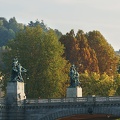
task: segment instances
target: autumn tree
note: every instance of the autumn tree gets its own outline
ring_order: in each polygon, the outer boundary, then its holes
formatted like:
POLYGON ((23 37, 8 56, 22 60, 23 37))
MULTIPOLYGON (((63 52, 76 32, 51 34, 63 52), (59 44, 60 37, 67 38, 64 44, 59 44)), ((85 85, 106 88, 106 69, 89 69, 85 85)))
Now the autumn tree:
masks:
POLYGON ((64 44, 65 48, 65 52, 64 56, 65 56, 67 60, 69 60, 71 64, 75 64, 77 66, 78 70, 79 73, 83 73, 86 69, 89 72, 99 72, 98 63, 96 56, 96 54, 94 50, 90 48, 90 45, 89 47, 87 39, 83 31, 81 30, 79 30, 75 36, 74 31, 75 30, 71 30, 69 34, 68 32, 67 34, 62 36, 60 39, 61 43, 64 44))
POLYGON ((89 45, 86 37, 83 31, 81 30, 79 30, 76 35, 76 37, 79 49, 77 59, 79 60, 77 60, 79 64, 79 71, 83 73, 84 72, 87 70, 89 73, 92 72, 96 72, 98 73, 99 71, 98 62, 95 51, 92 49, 91 49, 89 45))
POLYGON ((110 45, 99 31, 91 31, 93 32, 89 32, 86 34, 88 41, 88 42, 91 48, 94 49, 95 52, 98 60, 98 64, 100 72, 102 75, 105 71, 108 75, 114 75, 114 73, 115 73, 117 69, 116 66, 117 68, 118 59, 114 51, 114 50, 111 45, 110 45))
POLYGON ((67 35, 62 35, 61 39, 60 37, 60 42, 64 45, 65 49, 64 56, 67 60, 69 60, 71 64, 75 64, 77 61, 77 53, 78 49, 79 49, 77 45, 77 41, 75 37, 74 30, 71 30, 70 33, 65 34, 67 35))
POLYGON ((66 84, 65 84, 68 79, 68 68, 67 61, 63 58, 61 57, 63 53, 63 48, 64 48, 58 40, 54 32, 51 30, 45 33, 39 26, 37 27, 27 27, 25 30, 18 33, 14 40, 10 41, 8 45, 9 49, 4 55, 3 60, 5 64, 6 68, 3 72, 9 75, 10 77, 10 73, 12 60, 15 56, 17 56, 19 61, 28 71, 27 76, 29 76, 29 81, 28 79, 24 79, 26 84, 26 91, 27 97, 31 98, 35 98, 40 96, 42 98, 61 97, 65 96, 66 84))

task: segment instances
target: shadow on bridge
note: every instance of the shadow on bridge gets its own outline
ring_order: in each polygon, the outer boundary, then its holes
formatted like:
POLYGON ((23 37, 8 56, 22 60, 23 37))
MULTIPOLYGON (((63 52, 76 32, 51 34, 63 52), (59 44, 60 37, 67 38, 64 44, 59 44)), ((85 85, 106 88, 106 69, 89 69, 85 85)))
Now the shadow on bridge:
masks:
POLYGON ((104 114, 83 114, 79 115, 74 115, 62 118, 56 119, 59 120, 116 120, 119 118, 117 117, 112 115, 104 114))

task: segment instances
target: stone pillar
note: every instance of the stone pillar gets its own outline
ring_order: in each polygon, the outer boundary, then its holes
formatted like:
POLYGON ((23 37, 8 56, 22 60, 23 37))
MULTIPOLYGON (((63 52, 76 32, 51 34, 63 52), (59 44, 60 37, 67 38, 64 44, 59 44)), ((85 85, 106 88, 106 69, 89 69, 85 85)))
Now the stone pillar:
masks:
POLYGON ((67 88, 67 92, 66 97, 82 97, 82 88, 78 86, 76 87, 69 87, 67 88))
POLYGON ((7 103, 10 104, 18 103, 19 102, 23 102, 26 98, 24 87, 24 82, 20 82, 16 81, 17 82, 8 82, 7 87, 7 103))
POLYGON ((19 108, 19 106, 24 105, 24 100, 26 99, 24 87, 24 82, 14 81, 15 82, 11 81, 7 83, 7 87, 6 90, 7 88, 6 101, 6 107, 7 105, 6 110, 7 115, 6 113, 6 115, 7 119, 5 120, 25 120, 25 112, 24 108, 19 108))

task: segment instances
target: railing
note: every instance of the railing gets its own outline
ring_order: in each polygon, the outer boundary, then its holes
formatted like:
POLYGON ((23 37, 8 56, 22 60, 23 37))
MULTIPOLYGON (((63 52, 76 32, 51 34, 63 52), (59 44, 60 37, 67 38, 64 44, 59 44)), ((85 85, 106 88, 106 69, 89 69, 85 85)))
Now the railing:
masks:
MULTIPOLYGON (((22 103, 25 102, 27 104, 34 103, 32 104, 37 103, 62 103, 77 102, 82 102, 80 103, 84 102, 82 103, 87 102, 120 102, 120 96, 116 96, 102 97, 100 97, 96 96, 98 97, 93 96, 95 97, 90 96, 88 97, 83 97, 69 98, 65 98, 51 99, 27 99, 24 101, 20 101, 20 103, 24 104, 22 103)), ((4 98, 0 98, 0 105, 7 103, 6 102, 4 98)))
POLYGON ((32 103, 60 103, 75 102, 114 102, 119 101, 120 103, 120 97, 118 96, 116 97, 81 97, 71 98, 67 98, 53 99, 26 99, 26 102, 27 104, 32 103))

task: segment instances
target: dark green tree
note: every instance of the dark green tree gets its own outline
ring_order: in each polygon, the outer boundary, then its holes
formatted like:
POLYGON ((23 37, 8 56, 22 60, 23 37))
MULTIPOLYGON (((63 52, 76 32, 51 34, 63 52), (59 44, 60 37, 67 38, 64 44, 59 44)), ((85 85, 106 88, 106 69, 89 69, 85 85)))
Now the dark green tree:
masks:
POLYGON ((5 45, 8 41, 10 39, 14 38, 15 34, 13 30, 5 28, 4 26, 0 26, 0 46, 1 46, 5 45))
POLYGON ((6 18, 2 17, 0 17, 0 21, 4 24, 2 24, 5 28, 9 29, 9 24, 6 18))
POLYGON ((15 17, 11 18, 10 17, 9 24, 9 29, 12 29, 15 33, 19 32, 19 31, 24 29, 24 25, 19 23, 18 24, 15 17))
MULTIPOLYGON (((31 22, 27 24, 29 25, 27 26, 32 27, 40 26, 43 30, 45 32, 49 31, 50 29, 53 30, 52 28, 48 27, 47 26, 42 19, 41 22, 38 20, 34 21, 36 22, 30 21, 31 22)), ((54 30, 54 31, 56 34, 59 39, 62 35, 62 34, 59 30, 55 29, 54 30)))
POLYGON ((14 38, 16 33, 21 30, 24 30, 24 25, 20 23, 17 23, 16 19, 14 18, 16 17, 10 18, 9 23, 5 18, 1 17, 0 18, 0 47, 4 46, 5 45, 6 45, 9 40, 14 38))
POLYGON ((27 24, 29 25, 27 26, 32 27, 40 26, 43 30, 43 31, 47 32, 50 28, 47 27, 47 25, 45 25, 43 19, 41 22, 38 20, 34 21, 36 22, 30 21, 31 22, 27 24))

